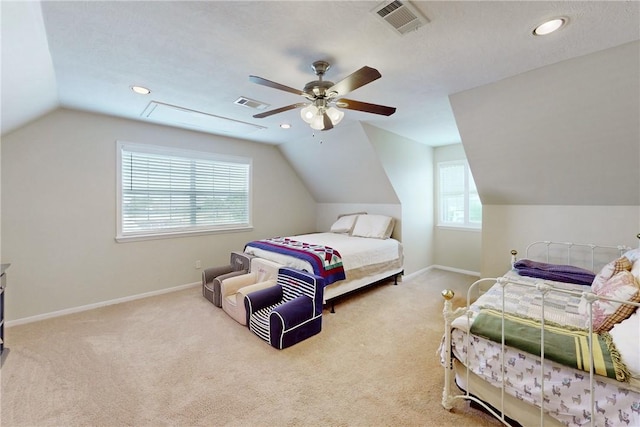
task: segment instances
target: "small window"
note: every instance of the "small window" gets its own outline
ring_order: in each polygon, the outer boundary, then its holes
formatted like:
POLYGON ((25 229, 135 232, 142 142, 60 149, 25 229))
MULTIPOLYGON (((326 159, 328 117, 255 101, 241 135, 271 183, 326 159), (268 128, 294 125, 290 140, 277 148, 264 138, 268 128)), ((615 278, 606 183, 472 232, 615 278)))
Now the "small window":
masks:
POLYGON ((184 234, 205 233, 250 228, 250 203, 251 159, 240 158, 140 144, 117 142, 118 175, 118 223, 116 241, 166 237, 184 234))
POLYGON ((438 225, 443 226, 475 228, 481 228, 482 222, 482 207, 478 193, 469 167, 467 161, 461 160, 459 161, 442 162, 437 164, 438 176, 438 204, 439 212, 438 225))

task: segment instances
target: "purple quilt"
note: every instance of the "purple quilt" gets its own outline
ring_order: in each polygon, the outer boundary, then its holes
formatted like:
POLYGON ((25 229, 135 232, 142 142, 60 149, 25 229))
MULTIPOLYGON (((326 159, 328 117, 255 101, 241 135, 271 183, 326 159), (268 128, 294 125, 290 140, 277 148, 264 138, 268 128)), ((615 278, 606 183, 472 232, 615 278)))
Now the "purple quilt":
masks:
POLYGON ((247 243, 246 246, 254 247, 294 257, 309 262, 313 268, 315 274, 324 278, 327 285, 346 278, 341 257, 338 251, 328 246, 318 245, 298 241, 288 238, 279 237, 254 241, 247 243))
POLYGON ((561 282, 578 284, 583 285, 591 285, 595 277, 594 273, 588 270, 574 266, 553 264, 534 261, 526 259, 518 260, 514 265, 514 268, 519 275, 532 277, 561 282))

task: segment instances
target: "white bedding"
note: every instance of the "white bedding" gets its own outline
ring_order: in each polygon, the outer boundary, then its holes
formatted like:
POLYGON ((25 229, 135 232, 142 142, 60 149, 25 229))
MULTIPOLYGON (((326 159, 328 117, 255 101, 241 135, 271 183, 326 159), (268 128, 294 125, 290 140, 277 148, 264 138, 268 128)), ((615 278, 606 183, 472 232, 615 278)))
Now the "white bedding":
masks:
MULTIPOLYGON (((325 301, 345 293, 401 272, 403 263, 403 249, 401 243, 394 239, 382 239, 358 237, 338 233, 322 232, 287 237, 294 240, 331 247, 340 253, 345 273, 346 279, 329 285, 325 290, 325 301)), ((246 246, 245 252, 300 270, 313 271, 311 264, 304 260, 254 247, 246 246)))
MULTIPOLYGON (((319 233, 307 234, 287 237, 294 240, 327 246, 339 251, 347 279, 349 279, 349 271, 371 265, 394 261, 402 258, 402 246, 396 239, 377 239, 352 236, 345 234, 325 232, 319 233)), ((313 271, 312 266, 306 261, 282 254, 276 253, 253 247, 246 247, 245 252, 268 259, 301 270, 313 271)))
MULTIPOLYGON (((564 366, 549 360, 544 361, 544 372, 540 373, 541 361, 540 357, 506 346, 504 357, 506 368, 504 384, 506 393, 539 408, 543 396, 540 383, 544 383, 545 412, 562 424, 574 426, 590 425, 591 407, 591 390, 588 373, 564 366)), ((452 352, 461 363, 467 363, 471 373, 499 388, 502 383, 500 344, 475 336, 467 347, 467 330, 481 307, 501 309, 503 303, 502 294, 503 288, 501 284, 495 284, 473 304, 469 308, 467 315, 456 318, 452 323, 452 352)), ((640 385, 634 377, 628 382, 620 382, 596 374, 594 391, 596 425, 640 426, 640 385)), ((575 295, 557 294, 550 293, 545 303, 545 320, 568 325, 576 328, 585 326, 578 309, 580 297, 575 295)), ((538 292, 534 290, 525 291, 517 285, 505 285, 504 310, 528 318, 540 317, 541 303, 538 292)), ((582 292, 586 287, 564 283, 545 281, 557 288, 582 292)), ((506 277, 522 282, 535 283, 538 279, 520 276, 511 272, 506 277)))

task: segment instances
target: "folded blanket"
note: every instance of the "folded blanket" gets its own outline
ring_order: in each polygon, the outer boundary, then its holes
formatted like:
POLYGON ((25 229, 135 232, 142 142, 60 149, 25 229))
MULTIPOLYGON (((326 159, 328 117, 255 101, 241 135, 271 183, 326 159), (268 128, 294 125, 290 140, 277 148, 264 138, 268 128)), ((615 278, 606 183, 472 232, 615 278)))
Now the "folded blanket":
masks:
POLYGON ((534 261, 526 259, 518 260, 514 265, 514 268, 519 275, 526 276, 561 282, 578 284, 583 285, 591 285, 595 277, 594 273, 588 270, 574 266, 553 264, 534 261))
MULTIPOLYGON (((590 361, 588 344, 589 330, 577 330, 573 328, 564 328, 558 325, 545 324, 544 333, 544 350, 545 358, 567 366, 588 372, 590 371, 590 361)), ((505 345, 539 356, 541 355, 541 324, 536 320, 524 318, 506 313, 504 321, 505 345)), ((628 369, 622 361, 610 335, 606 332, 601 334, 592 333, 593 349, 594 373, 621 381, 627 381, 630 376, 628 369)), ((499 343, 502 342, 502 313, 496 310, 482 309, 471 326, 471 333, 499 343)))

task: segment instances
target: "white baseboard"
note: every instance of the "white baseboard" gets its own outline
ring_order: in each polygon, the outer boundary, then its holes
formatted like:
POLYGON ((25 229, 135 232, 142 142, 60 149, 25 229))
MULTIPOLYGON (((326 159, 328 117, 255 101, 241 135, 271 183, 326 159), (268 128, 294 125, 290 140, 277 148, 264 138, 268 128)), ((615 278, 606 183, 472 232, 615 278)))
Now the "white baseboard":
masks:
MULTIPOLYGON (((201 282, 196 282, 165 289, 130 296, 101 302, 62 310, 24 318, 8 321, 5 324, 6 327, 16 326, 70 314, 76 313, 125 302, 149 297, 177 291, 201 285, 201 282)), ((431 269, 439 269, 472 276, 479 277, 481 273, 438 265, 432 265, 405 276, 401 276, 400 281, 409 279, 431 269)))
POLYGON ((450 267, 438 265, 433 265, 427 268, 434 268, 447 271, 468 275, 476 277, 481 277, 480 272, 477 272, 450 267))
POLYGON ((437 265, 431 265, 407 275, 403 276, 403 280, 408 280, 423 273, 433 269, 438 269, 468 275, 476 277, 480 277, 480 273, 471 271, 454 268, 445 266, 437 265))
POLYGON ((111 305, 135 300, 163 294, 182 290, 193 287, 200 286, 201 282, 192 283, 150 292, 124 297, 106 301, 57 311, 19 319, 6 322, 5 326, 7 327, 16 326, 70 314, 81 312, 111 305))
POLYGON ((402 276, 403 278, 403 280, 407 280, 411 279, 415 276, 417 276, 431 269, 433 267, 428 267, 421 269, 410 274, 402 276))

